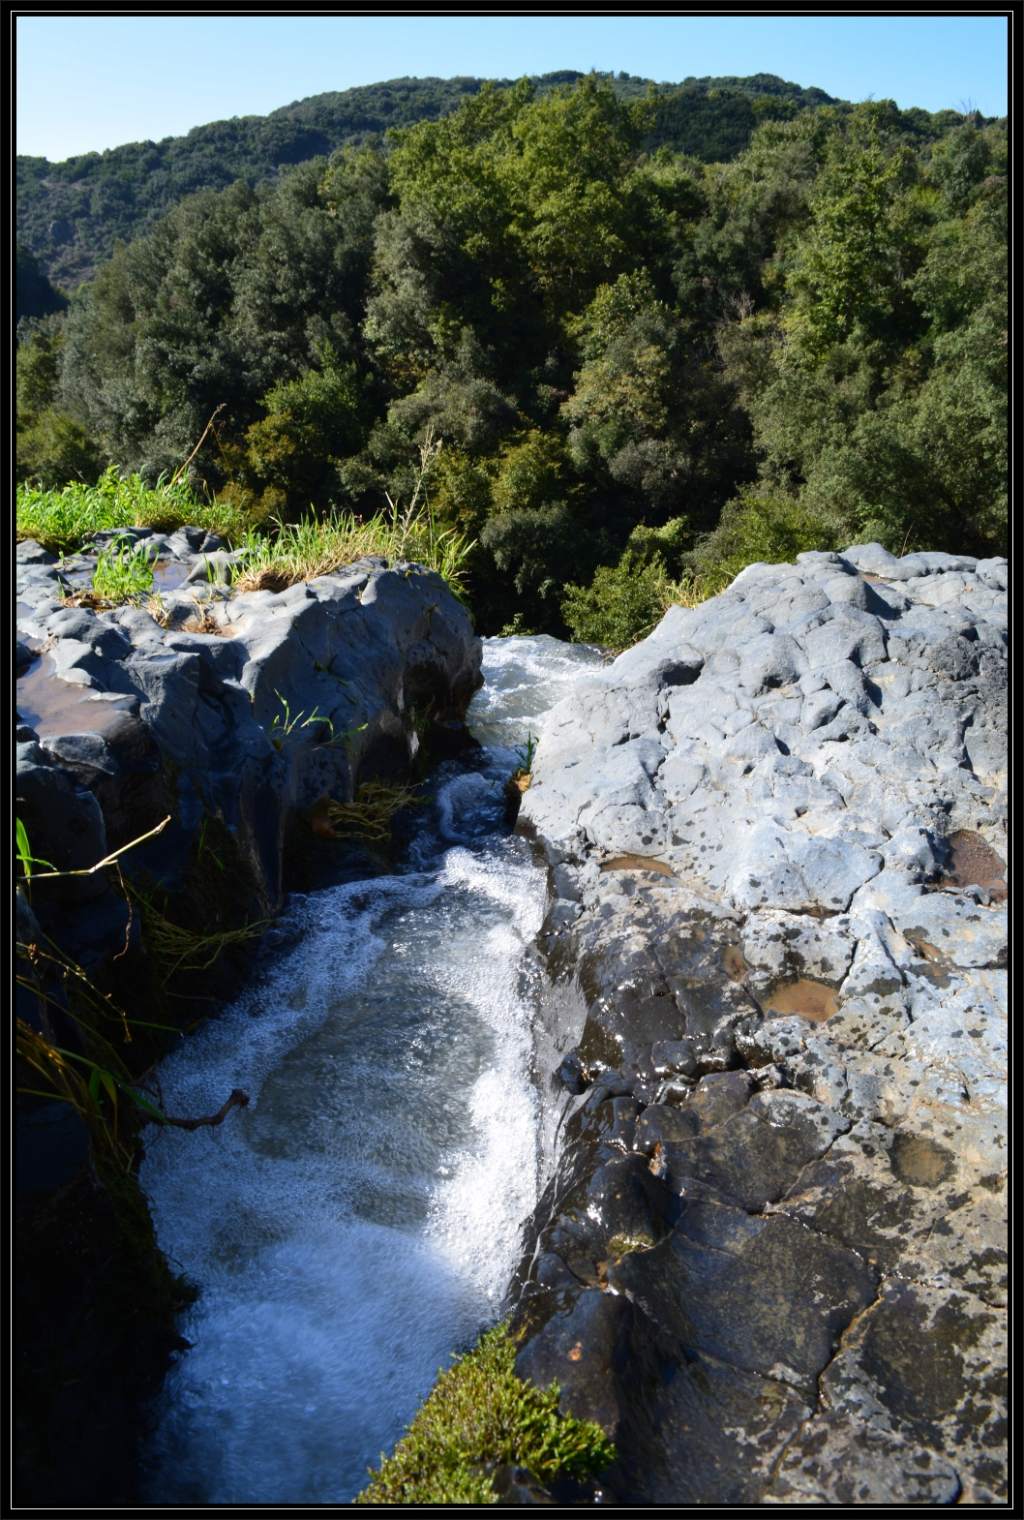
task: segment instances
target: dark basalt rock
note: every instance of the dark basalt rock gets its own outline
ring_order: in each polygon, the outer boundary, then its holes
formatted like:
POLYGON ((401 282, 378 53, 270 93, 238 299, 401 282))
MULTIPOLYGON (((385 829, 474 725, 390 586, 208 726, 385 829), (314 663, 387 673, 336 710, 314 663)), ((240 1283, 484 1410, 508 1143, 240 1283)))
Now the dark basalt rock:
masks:
MULTIPOLYGON (((286 843, 295 844, 295 824, 311 846, 310 810, 329 799, 350 802, 361 781, 407 777, 423 745, 452 750, 467 702, 480 681, 480 647, 466 613, 438 576, 417 566, 365 562, 283 591, 232 595, 206 581, 204 553, 218 545, 200 530, 184 529, 168 538, 136 528, 127 535, 159 552, 167 592, 161 596, 161 624, 139 607, 103 610, 61 604, 60 591, 88 586, 95 560, 86 553, 56 565, 36 544, 19 544, 19 632, 39 650, 18 682, 18 707, 34 740, 19 752, 18 799, 33 851, 61 871, 93 864, 171 817, 164 832, 123 857, 126 876, 156 886, 171 900, 193 893, 196 857, 209 847, 227 875, 230 925, 273 915, 285 891, 286 843)), ((39 892, 36 908, 44 927, 78 960, 91 944, 91 967, 123 949, 123 922, 103 935, 82 908, 111 894, 110 872, 39 892)))
POLYGON ((871 545, 746 570, 726 593, 693 610, 672 609, 655 632, 555 708, 539 746, 519 825, 547 854, 553 898, 539 942, 554 984, 544 999, 537 1053, 549 1056, 556 1144, 513 1293, 523 1375, 560 1385, 565 1408, 601 1421, 618 1446, 608 1485, 623 1503, 670 1505, 1003 1503, 1006 1497, 1005 914, 1005 563, 942 555, 894 557, 871 545))
MULTIPOLYGON (((174 1002, 139 930, 148 904, 177 925, 203 936, 270 919, 318 846, 341 868, 345 841, 318 839, 313 830, 318 803, 351 802, 363 781, 409 779, 425 756, 450 753, 465 739, 460 719, 480 679, 480 647, 467 614, 438 576, 413 565, 362 562, 303 586, 233 596, 207 579, 204 555, 213 554, 220 573, 231 556, 200 530, 186 529, 167 538, 138 528, 125 534, 159 552, 160 622, 140 607, 102 610, 61 600, 91 583, 94 554, 56 560, 31 542, 18 545, 17 810, 37 863, 19 903, 18 1015, 52 1042, 74 1052, 81 1046, 60 967, 46 956, 63 954, 137 1020, 186 1023, 209 1011, 209 999, 244 975, 259 951, 252 940, 188 977, 174 972, 174 1002), (153 830, 166 817, 162 831, 125 852, 114 869, 47 880, 47 872, 85 871, 153 830)), ((49 1105, 19 1115, 19 1176, 17 1500, 35 1505, 132 1505, 137 1498, 134 1466, 150 1400, 177 1344, 173 1319, 183 1293, 156 1249, 144 1201, 122 1177, 115 1197, 83 1167, 87 1140, 76 1115, 56 1124, 49 1105)), ((158 1051, 151 1032, 137 1024, 124 1059, 139 1073, 158 1051)), ((510 1492, 528 1489, 512 1475, 510 1492)))

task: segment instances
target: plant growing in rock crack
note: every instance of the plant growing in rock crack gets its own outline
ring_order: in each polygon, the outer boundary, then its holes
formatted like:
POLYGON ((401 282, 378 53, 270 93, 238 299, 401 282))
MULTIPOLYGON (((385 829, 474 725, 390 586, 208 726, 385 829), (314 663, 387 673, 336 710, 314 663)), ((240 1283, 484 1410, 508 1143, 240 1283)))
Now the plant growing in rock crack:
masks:
POLYGON ((223 860, 213 847, 208 838, 210 830, 210 820, 208 816, 204 816, 200 828, 196 849, 196 859, 197 865, 202 865, 208 855, 220 872, 224 873, 226 868, 223 860))
POLYGON ((598 1474, 614 1460, 616 1450, 599 1425, 560 1413, 558 1385, 542 1390, 519 1378, 515 1371, 516 1345, 506 1324, 485 1332, 476 1348, 439 1373, 435 1386, 391 1456, 382 1456, 378 1470, 370 1472, 370 1482, 353 1502, 371 1505, 414 1504, 496 1504, 499 1498, 490 1474, 499 1466, 524 1467, 544 1485, 563 1477, 584 1479, 598 1474))
POLYGON ((275 688, 275 694, 281 704, 281 711, 274 716, 268 733, 271 741, 278 750, 282 750, 286 741, 300 736, 302 730, 315 725, 323 725, 327 731, 327 737, 320 737, 318 742, 330 746, 347 746, 355 735, 365 730, 368 726, 366 722, 336 734, 333 720, 328 716, 319 714, 318 706, 307 716, 304 709, 293 715, 287 699, 275 688))
MULTIPOLYGON (((220 1123, 230 1108, 247 1104, 247 1095, 236 1090, 217 1115, 200 1119, 176 1119, 166 1114, 142 1079, 134 1076, 114 1044, 113 1024, 125 1046, 132 1043, 132 1029, 152 1029, 175 1033, 171 1027, 130 1016, 58 945, 39 929, 31 940, 17 941, 17 985, 34 998, 40 1010, 42 1028, 36 1028, 19 1015, 16 1020, 16 1054, 21 1070, 17 1091, 25 1096, 65 1102, 77 1112, 88 1133, 93 1164, 99 1176, 125 1177, 133 1168, 136 1151, 136 1129, 139 1115, 156 1123, 192 1129, 203 1125, 220 1123), (82 1049, 74 1050, 59 1042, 50 1024, 50 1010, 75 1026, 82 1049), (43 1087, 27 1085, 32 1080, 43 1082, 43 1087)), ((171 819, 165 818, 159 825, 89 867, 58 870, 33 855, 24 822, 16 819, 16 857, 21 866, 26 892, 34 865, 48 865, 49 870, 33 873, 36 882, 89 876, 108 868, 116 869, 122 890, 129 892, 120 869, 120 856, 164 829, 171 819)))
POLYGON ((152 594, 147 598, 144 609, 161 628, 170 628, 172 623, 172 615, 159 594, 152 594))
POLYGON ((532 778, 532 767, 537 745, 537 737, 528 733, 525 743, 519 747, 515 752, 518 763, 510 778, 508 785, 520 793, 524 792, 529 788, 532 778))
POLYGON ((286 740, 298 735, 302 730, 317 724, 326 726, 329 736, 326 742, 331 743, 335 742, 333 721, 327 715, 320 715, 317 707, 307 716, 304 709, 292 716, 289 701, 275 688, 275 695, 281 705, 281 711, 273 716, 269 732, 270 740, 278 750, 282 749, 286 740))
POLYGON ((124 541, 99 550, 92 580, 92 590, 95 596, 111 605, 138 603, 152 588, 154 576, 153 568, 157 553, 144 545, 134 546, 124 541))

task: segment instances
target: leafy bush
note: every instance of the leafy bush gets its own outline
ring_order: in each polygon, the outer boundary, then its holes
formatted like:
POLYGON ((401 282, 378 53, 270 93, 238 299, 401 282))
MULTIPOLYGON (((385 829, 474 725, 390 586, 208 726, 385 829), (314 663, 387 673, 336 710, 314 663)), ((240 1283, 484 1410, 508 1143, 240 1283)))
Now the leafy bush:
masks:
POLYGON ((615 567, 599 567, 590 586, 567 585, 561 613, 573 639, 617 650, 629 647, 651 631, 672 601, 681 599, 683 590, 671 581, 669 571, 678 571, 689 534, 686 518, 679 517, 657 528, 638 524, 631 533, 621 559, 615 567))
POLYGON ((649 633, 660 619, 669 601, 670 584, 662 564, 656 560, 640 566, 627 555, 614 567, 603 566, 598 569, 590 586, 568 585, 562 605, 562 615, 574 641, 590 643, 618 651, 629 647, 649 633))
POLYGON ((798 553, 813 550, 830 550, 839 547, 843 534, 842 524, 829 516, 816 514, 801 502, 782 496, 761 496, 750 490, 741 494, 726 505, 717 529, 699 540, 695 550, 686 557, 689 568, 699 575, 726 583, 752 562, 777 563, 792 561, 798 553))
POLYGON ((499 1498, 484 1464, 524 1466, 543 1484, 562 1475, 581 1478, 598 1472, 614 1459, 614 1448, 597 1424, 559 1414, 557 1385, 542 1392, 515 1374, 515 1346, 506 1326, 500 1325, 483 1336, 476 1348, 439 1375, 436 1385, 391 1457, 383 1457, 368 1486, 356 1497, 356 1504, 495 1504, 499 1498))
POLYGON ((99 475, 103 465, 103 457, 88 430, 80 422, 52 407, 46 407, 26 422, 19 421, 16 443, 16 468, 18 479, 32 482, 38 488, 53 489, 68 480, 91 481, 99 475))
POLYGON ((580 566, 581 557, 590 558, 589 546, 581 534, 580 522, 567 503, 555 502, 536 510, 520 509, 492 513, 481 531, 481 544, 491 558, 497 574, 488 565, 484 587, 491 613, 502 622, 520 612, 529 623, 550 628, 560 602, 562 590, 569 575, 580 566))

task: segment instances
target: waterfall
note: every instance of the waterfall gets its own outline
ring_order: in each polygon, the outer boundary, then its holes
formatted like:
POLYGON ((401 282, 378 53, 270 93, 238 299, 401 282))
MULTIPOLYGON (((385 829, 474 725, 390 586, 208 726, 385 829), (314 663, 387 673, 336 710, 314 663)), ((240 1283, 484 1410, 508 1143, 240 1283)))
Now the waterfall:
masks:
POLYGON ((367 1468, 397 1441, 443 1365, 498 1316, 537 1190, 539 1100, 530 1079, 533 989, 525 951, 542 923, 546 884, 525 843, 504 827, 504 787, 520 746, 542 731, 544 714, 600 655, 545 637, 485 640, 484 683, 468 715, 480 752, 440 769, 412 846, 396 872, 291 898, 282 925, 290 939, 238 997, 161 1064, 159 1078, 167 1107, 175 1113, 210 1113, 233 1087, 245 1087, 252 1101, 220 1127, 192 1132, 150 1127, 141 1174, 162 1250, 201 1290, 181 1329, 190 1344, 167 1376, 146 1461, 145 1496, 153 1504, 344 1503, 365 1485, 367 1468))

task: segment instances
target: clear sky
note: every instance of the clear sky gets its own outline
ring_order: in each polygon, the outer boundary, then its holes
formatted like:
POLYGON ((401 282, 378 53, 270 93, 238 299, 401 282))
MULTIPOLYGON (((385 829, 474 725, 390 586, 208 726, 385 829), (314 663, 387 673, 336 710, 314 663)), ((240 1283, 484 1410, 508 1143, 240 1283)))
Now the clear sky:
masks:
POLYGON ((17 150, 57 160, 130 142, 182 134, 194 126, 237 115, 261 114, 314 94, 406 76, 516 77, 564 69, 621 71, 665 82, 705 75, 768 73, 854 101, 871 97, 932 110, 976 108, 986 115, 1004 115, 1007 108, 1007 20, 977 9, 962 16, 716 15, 456 15, 281 15, 23 15, 16 17, 17 150))

